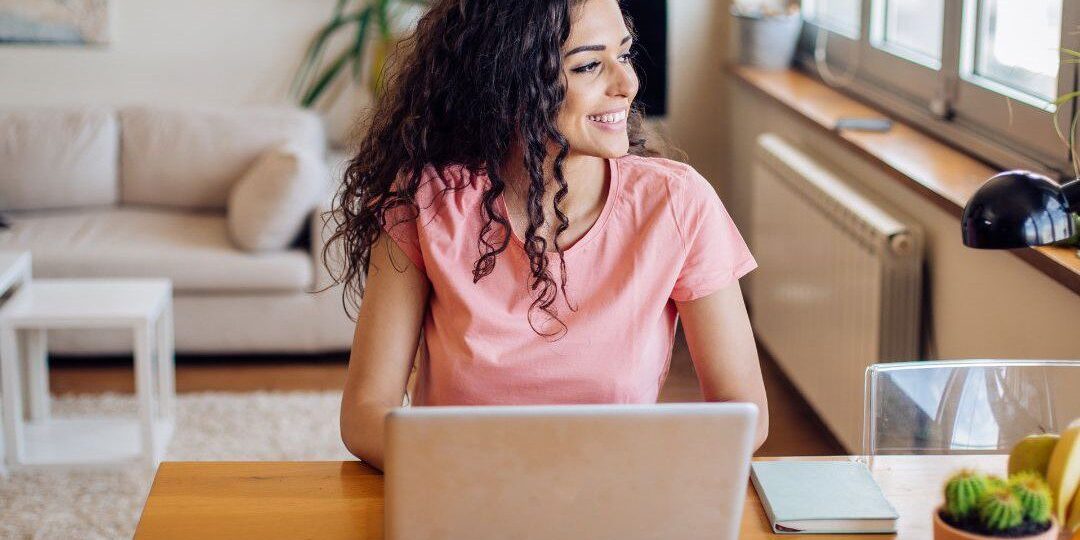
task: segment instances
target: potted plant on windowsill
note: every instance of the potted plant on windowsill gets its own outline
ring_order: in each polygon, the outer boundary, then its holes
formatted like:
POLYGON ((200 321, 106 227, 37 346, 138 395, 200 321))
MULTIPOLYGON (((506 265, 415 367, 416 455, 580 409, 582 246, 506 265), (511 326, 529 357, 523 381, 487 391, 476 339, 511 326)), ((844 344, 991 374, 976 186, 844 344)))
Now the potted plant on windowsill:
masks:
POLYGON ((734 23, 737 56, 739 63, 767 69, 787 69, 792 62, 803 21, 798 4, 783 0, 735 0, 730 7, 734 23))

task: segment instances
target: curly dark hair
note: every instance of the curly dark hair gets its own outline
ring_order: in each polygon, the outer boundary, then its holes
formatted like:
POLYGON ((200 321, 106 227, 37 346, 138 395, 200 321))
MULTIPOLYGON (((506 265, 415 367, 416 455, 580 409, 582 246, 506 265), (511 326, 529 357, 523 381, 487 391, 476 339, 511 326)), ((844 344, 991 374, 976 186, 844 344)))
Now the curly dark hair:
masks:
MULTIPOLYGON (((383 71, 384 92, 358 125, 367 128, 350 136, 360 142, 353 146, 342 186, 333 203, 334 230, 322 252, 324 265, 332 245, 340 241, 341 272, 330 271, 336 283, 344 283, 343 300, 347 313, 363 299, 371 247, 384 227, 386 210, 403 204, 412 207, 414 220, 420 213, 415 198, 423 170, 431 165, 442 180, 444 167, 457 164, 473 175, 487 175, 491 186, 483 194, 485 221, 477 242, 481 253, 472 270, 474 283, 493 271, 497 256, 507 248, 511 232, 509 218, 496 211, 495 202, 506 186, 499 170, 517 142, 530 180, 527 208, 529 222, 524 243, 531 269, 530 290, 541 289, 529 310, 529 324, 538 335, 550 337, 533 327, 531 313, 537 307, 564 326, 553 306, 557 288, 549 272, 546 240, 535 233, 544 222, 545 180, 543 170, 550 142, 558 148, 552 169, 559 188, 553 199, 559 223, 554 240, 562 271, 562 286, 565 293, 566 267, 558 237, 570 224, 558 204, 569 191, 561 167, 571 147, 556 127, 556 118, 565 96, 561 48, 569 37, 574 10, 588 0, 436 0, 409 36, 399 43, 383 71), (494 234, 492 221, 501 225, 501 234, 494 234)), ((663 155, 647 147, 641 105, 635 101, 628 116, 629 153, 644 156, 663 155)), ((623 14, 633 36, 632 20, 623 14)))

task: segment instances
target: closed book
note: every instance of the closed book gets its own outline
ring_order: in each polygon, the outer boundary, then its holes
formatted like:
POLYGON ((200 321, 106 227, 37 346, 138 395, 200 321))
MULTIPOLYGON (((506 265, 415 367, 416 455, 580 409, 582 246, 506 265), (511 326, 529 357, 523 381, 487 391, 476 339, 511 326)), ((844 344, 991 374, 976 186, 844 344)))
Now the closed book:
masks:
POLYGON ((885 497, 864 464, 850 461, 762 461, 751 463, 751 479, 767 514, 773 531, 779 534, 832 533, 895 533, 898 513, 885 497))

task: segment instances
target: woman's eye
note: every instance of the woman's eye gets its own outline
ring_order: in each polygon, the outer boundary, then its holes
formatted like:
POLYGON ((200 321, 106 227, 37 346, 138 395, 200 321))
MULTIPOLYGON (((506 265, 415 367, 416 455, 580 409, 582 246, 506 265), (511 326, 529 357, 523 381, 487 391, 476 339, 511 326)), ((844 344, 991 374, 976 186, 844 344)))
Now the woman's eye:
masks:
MULTIPOLYGON (((576 73, 589 73, 595 70, 602 63, 598 62, 593 62, 571 70, 576 73)), ((629 62, 636 57, 636 52, 632 51, 620 55, 619 59, 625 62, 629 62)))
POLYGON ((592 62, 592 63, 573 69, 574 72, 579 73, 585 73, 592 72, 601 63, 597 62, 592 62))

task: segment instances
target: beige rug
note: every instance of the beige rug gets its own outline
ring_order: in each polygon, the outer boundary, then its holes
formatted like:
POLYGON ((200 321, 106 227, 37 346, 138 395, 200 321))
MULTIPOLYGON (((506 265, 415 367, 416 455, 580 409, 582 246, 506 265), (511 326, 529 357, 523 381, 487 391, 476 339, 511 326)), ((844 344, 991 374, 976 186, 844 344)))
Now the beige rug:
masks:
MULTIPOLYGON (((339 433, 340 392, 287 392, 227 393, 210 392, 178 395, 176 433, 167 453, 166 460, 328 460, 353 459, 343 446, 339 433)), ((132 537, 152 481, 150 473, 129 472, 14 473, 0 479, 0 539, 115 539, 132 537)), ((52 407, 54 416, 107 413, 135 414, 134 399, 129 395, 99 394, 55 398, 52 407)))

